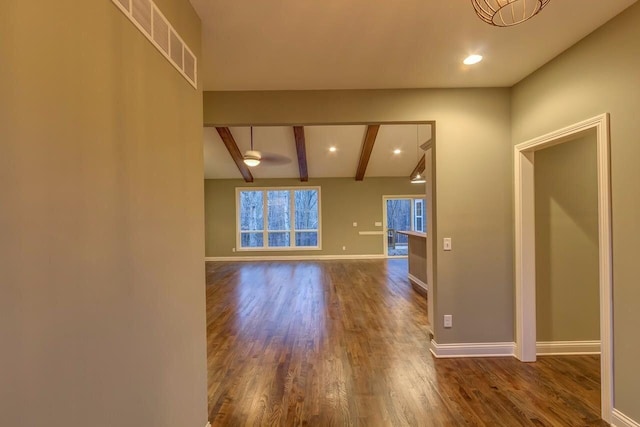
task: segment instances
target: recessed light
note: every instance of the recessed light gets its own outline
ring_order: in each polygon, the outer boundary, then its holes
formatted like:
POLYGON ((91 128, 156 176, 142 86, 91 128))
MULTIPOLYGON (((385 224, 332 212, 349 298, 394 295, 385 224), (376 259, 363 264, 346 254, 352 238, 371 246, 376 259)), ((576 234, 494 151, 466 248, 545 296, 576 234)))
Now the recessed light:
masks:
POLYGON ((474 54, 469 56, 462 62, 466 65, 473 65, 478 63, 482 61, 483 57, 482 55, 474 54))
POLYGON ((331 146, 329 149, 330 152, 336 152, 337 150, 335 146, 331 146))
POLYGON ((394 149, 393 152, 393 154, 397 155, 401 153, 401 150, 399 149, 394 149))

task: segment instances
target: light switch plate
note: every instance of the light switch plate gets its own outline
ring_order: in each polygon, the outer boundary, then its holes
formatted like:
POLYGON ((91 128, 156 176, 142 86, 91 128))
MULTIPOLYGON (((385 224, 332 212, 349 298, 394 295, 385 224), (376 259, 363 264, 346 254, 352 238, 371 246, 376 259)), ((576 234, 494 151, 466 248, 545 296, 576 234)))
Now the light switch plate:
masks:
POLYGON ((443 247, 444 251, 451 251, 452 249, 452 242, 451 238, 444 238, 443 241, 443 247))

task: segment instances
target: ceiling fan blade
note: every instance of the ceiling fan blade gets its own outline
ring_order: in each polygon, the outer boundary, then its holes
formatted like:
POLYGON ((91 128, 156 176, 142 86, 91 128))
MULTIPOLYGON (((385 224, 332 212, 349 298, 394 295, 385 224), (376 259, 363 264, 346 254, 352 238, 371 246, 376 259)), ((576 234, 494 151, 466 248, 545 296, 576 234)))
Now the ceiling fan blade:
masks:
POLYGON ((288 157, 279 154, 273 153, 261 152, 261 161, 270 165, 284 165, 292 162, 292 160, 288 157))

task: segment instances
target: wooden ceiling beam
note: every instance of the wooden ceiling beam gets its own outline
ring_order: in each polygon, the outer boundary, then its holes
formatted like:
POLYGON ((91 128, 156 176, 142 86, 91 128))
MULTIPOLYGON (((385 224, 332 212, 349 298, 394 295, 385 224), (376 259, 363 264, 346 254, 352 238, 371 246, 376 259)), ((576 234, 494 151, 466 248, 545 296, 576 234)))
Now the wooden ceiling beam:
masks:
POLYGON ((412 179, 418 174, 422 174, 424 172, 426 165, 426 155, 423 155, 414 169, 411 174, 409 178, 412 179))
POLYGON ((296 147, 299 170, 300 180, 302 182, 307 182, 308 180, 307 155, 306 157, 306 144, 304 130, 304 126, 293 126, 296 147))
POLYGON ((228 127, 215 127, 224 144, 239 170, 245 181, 246 182, 253 182, 253 177, 250 171, 248 166, 244 163, 244 159, 242 154, 239 149, 228 127))
POLYGON ((356 181, 363 181, 366 171, 379 129, 380 125, 368 125, 367 128, 363 143, 356 175, 356 181))

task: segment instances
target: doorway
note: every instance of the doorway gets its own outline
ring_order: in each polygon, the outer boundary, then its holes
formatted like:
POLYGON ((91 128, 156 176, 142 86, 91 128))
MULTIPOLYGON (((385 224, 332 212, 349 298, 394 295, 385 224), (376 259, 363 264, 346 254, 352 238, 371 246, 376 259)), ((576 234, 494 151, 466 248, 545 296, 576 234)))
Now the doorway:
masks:
POLYGON ((426 228, 426 200, 424 195, 410 195, 408 196, 383 196, 383 211, 384 231, 383 236, 385 256, 389 258, 401 258, 408 256, 408 236, 398 232, 405 231, 410 231, 425 232, 426 228))
POLYGON ((535 190, 535 152, 547 148, 580 138, 592 132, 596 133, 598 194, 598 262, 599 304, 601 384, 601 416, 604 421, 611 422, 613 407, 612 312, 612 265, 611 210, 609 156, 609 114, 604 114, 515 146, 514 176, 515 180, 515 280, 516 314, 515 334, 516 338, 516 357, 523 362, 535 362, 537 352, 536 299, 535 190))

